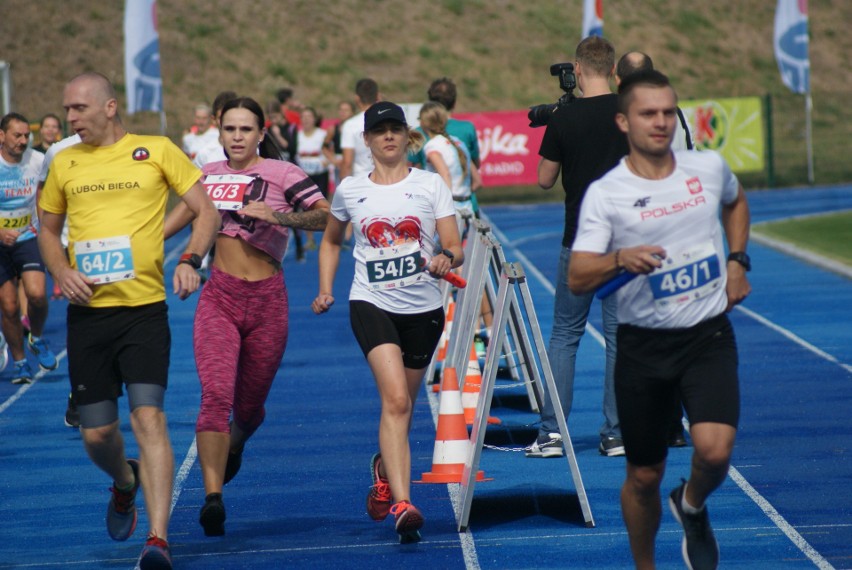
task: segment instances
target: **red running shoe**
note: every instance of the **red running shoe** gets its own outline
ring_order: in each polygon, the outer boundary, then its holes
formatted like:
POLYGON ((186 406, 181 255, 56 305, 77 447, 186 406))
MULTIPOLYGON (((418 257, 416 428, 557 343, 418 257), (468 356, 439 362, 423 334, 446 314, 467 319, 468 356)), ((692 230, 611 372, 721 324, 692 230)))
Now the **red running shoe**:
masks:
POLYGON ((366 507, 368 515, 375 521, 382 521, 386 519, 390 511, 391 505, 391 492, 388 480, 380 476, 381 454, 376 452, 371 459, 371 475, 373 483, 368 494, 366 507))
POLYGON ((151 533, 148 538, 140 556, 139 565, 140 570, 172 570, 172 566, 168 542, 151 533))
POLYGON ((404 544, 409 543, 418 542, 422 539, 419 530, 424 525, 424 519, 422 513, 413 505, 409 501, 403 500, 393 505, 390 510, 390 513, 395 515, 395 528, 400 537, 400 543, 404 544))

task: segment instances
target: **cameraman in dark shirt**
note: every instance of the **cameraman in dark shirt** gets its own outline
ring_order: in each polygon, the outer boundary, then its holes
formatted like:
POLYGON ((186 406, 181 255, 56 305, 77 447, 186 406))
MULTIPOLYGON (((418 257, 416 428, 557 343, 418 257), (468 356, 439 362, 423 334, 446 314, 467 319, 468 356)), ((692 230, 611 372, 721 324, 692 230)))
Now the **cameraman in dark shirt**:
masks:
MULTIPOLYGON (((563 411, 567 419, 572 405, 576 353, 585 327, 594 294, 573 295, 568 288, 567 278, 571 248, 576 233, 581 202, 589 185, 614 167, 629 150, 625 135, 616 127, 617 97, 610 89, 610 80, 614 74, 615 52, 613 46, 604 38, 592 36, 581 41, 576 50, 574 69, 582 96, 566 105, 559 105, 550 117, 540 150, 541 159, 538 169, 538 184, 545 189, 553 188, 561 170, 563 187, 565 191, 565 226, 557 274, 553 327, 548 354, 563 411)), ((614 382, 616 315, 615 296, 611 296, 603 301, 603 325, 606 342, 606 362, 603 409, 605 421, 600 430, 601 441, 599 451, 604 456, 624 455, 615 401, 614 382)), ((527 453, 527 457, 559 457, 564 453, 551 397, 547 398, 541 410, 542 424, 537 438, 527 453)))

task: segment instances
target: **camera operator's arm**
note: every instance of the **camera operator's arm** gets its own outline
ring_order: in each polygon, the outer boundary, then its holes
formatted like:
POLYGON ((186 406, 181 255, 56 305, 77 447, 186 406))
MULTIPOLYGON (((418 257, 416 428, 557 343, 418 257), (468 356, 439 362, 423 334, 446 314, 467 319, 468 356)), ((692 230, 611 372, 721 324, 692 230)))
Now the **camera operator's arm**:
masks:
POLYGON ((541 158, 538 168, 538 183, 541 188, 545 189, 549 189, 553 187, 557 180, 560 172, 561 164, 544 158, 541 158))

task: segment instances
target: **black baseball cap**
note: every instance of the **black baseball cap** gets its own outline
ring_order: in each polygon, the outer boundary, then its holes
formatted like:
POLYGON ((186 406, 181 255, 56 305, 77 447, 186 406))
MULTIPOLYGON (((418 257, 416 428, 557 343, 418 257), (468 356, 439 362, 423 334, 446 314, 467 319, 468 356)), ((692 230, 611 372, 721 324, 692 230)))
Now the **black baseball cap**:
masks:
POLYGON ((380 101, 368 108, 364 116, 364 130, 369 131, 381 122, 388 121, 395 121, 407 126, 405 114, 401 107, 389 101, 380 101))

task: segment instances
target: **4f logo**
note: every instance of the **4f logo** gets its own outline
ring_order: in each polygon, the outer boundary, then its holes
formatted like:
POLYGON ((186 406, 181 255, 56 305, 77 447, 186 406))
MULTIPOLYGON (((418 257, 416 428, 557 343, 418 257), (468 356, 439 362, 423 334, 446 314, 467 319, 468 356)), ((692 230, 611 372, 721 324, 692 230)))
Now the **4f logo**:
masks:
POLYGON ((641 198, 634 203, 632 207, 639 208, 643 208, 647 206, 650 201, 651 197, 650 196, 646 196, 646 197, 641 198))

